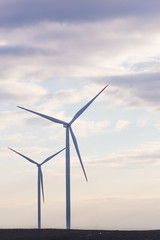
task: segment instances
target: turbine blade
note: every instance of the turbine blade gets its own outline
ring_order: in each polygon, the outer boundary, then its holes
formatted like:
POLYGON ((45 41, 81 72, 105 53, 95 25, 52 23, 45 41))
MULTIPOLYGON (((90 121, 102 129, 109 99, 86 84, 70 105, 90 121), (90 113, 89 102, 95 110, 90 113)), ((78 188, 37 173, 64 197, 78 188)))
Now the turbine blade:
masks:
POLYGON ((52 155, 43 161, 40 165, 42 165, 57 155, 65 149, 67 148, 63 148, 63 149, 59 151, 53 155, 52 155))
POLYGON ((41 166, 39 166, 40 172, 40 181, 42 193, 43 201, 44 203, 44 194, 43 181, 43 176, 41 168, 41 166))
POLYGON ((17 107, 27 111, 35 114, 47 119, 53 122, 61 124, 65 124, 66 126, 67 123, 58 119, 51 117, 47 115, 42 114, 28 109, 18 106, 17 107))
POLYGON ((83 165, 79 150, 76 138, 71 127, 70 128, 69 127, 72 138, 76 151, 79 158, 82 169, 86 179, 86 181, 88 181, 86 173, 83 165))
POLYGON ((106 85, 93 99, 86 104, 83 108, 78 111, 70 122, 69 124, 71 124, 84 112, 95 99, 103 92, 108 85, 106 85))
POLYGON ((33 160, 20 153, 16 151, 11 148, 8 147, 10 150, 18 154, 26 159, 32 163, 37 165, 37 163, 33 160))

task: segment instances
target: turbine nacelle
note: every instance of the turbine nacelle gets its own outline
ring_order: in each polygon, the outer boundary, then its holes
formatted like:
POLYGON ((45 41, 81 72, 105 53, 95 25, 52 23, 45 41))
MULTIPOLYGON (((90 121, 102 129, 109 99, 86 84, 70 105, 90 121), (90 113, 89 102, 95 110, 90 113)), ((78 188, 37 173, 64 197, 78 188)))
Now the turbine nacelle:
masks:
POLYGON ((63 124, 64 129, 65 128, 68 128, 72 125, 68 123, 69 124, 63 124))

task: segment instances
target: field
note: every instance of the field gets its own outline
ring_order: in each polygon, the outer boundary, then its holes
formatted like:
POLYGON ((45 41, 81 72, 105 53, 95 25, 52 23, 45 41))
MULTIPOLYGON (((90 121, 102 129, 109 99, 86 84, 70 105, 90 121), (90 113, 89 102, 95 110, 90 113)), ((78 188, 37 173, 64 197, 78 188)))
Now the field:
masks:
POLYGON ((75 230, 53 229, 39 229, 41 230, 35 229, 0 229, 0 239, 3 240, 32 240, 36 239, 43 240, 160 240, 160 230, 136 231, 118 231, 96 230, 75 230))

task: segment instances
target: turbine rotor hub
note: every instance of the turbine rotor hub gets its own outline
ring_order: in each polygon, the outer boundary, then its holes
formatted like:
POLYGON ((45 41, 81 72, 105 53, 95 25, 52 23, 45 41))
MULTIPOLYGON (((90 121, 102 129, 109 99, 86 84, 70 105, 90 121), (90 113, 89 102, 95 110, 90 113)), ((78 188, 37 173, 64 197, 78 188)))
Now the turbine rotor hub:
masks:
POLYGON ((70 127, 70 124, 63 124, 63 127, 66 128, 70 127))

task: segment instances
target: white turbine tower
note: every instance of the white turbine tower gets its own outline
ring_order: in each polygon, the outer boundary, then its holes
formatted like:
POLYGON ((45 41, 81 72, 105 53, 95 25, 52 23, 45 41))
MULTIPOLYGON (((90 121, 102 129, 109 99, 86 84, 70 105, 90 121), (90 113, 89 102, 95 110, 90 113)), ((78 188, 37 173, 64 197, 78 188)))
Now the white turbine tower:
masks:
POLYGON ((64 150, 66 148, 64 148, 58 152, 51 156, 46 159, 41 163, 40 164, 31 159, 20 153, 10 148, 8 148, 12 151, 18 154, 30 162, 36 165, 37 165, 38 169, 38 229, 42 228, 41 227, 41 193, 40 193, 42 190, 43 201, 44 203, 44 197, 43 180, 43 176, 41 168, 42 165, 47 162, 54 157, 64 150))
POLYGON ((72 138, 77 154, 80 161, 81 166, 86 179, 86 181, 88 181, 87 178, 86 173, 84 168, 79 150, 77 141, 75 136, 71 127, 72 123, 86 110, 89 106, 105 89, 108 85, 107 85, 90 101, 82 108, 76 113, 72 120, 68 123, 64 121, 48 116, 31 110, 18 106, 18 107, 22 109, 40 116, 49 120, 56 123, 62 124, 65 129, 66 127, 66 228, 69 229, 70 229, 71 225, 70 206, 70 152, 69 135, 69 131, 70 133, 72 138))

